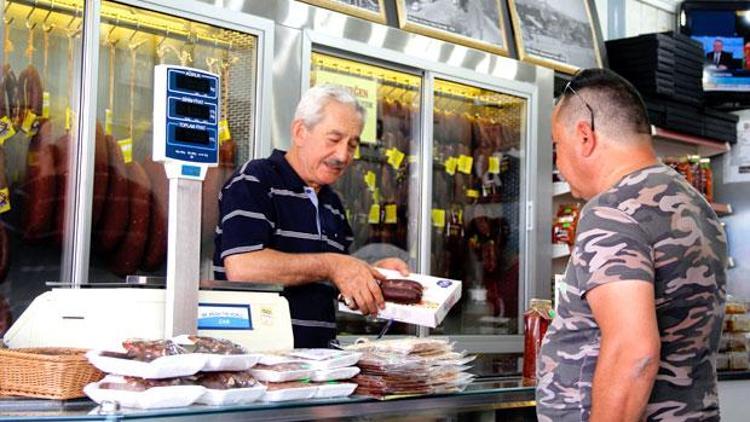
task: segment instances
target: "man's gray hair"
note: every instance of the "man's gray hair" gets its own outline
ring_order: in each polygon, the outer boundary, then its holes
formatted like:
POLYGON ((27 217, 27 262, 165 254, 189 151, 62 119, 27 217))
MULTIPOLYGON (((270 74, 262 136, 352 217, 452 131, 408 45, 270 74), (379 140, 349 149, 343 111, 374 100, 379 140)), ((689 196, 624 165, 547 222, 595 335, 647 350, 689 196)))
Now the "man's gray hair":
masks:
POLYGON ((365 109, 358 101, 352 92, 347 88, 338 85, 328 84, 324 84, 315 86, 307 90, 303 95, 296 108, 294 119, 303 121, 306 128, 311 129, 323 119, 323 109, 329 102, 334 101, 346 105, 352 106, 359 116, 362 123, 364 123, 365 115, 365 109))

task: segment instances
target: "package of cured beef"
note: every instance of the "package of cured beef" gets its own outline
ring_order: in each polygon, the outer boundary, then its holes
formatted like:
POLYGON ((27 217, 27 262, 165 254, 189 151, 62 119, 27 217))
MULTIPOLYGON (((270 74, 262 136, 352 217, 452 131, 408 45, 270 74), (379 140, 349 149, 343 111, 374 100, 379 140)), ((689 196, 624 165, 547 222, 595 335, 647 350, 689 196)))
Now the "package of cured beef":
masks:
POLYGON ((306 363, 310 365, 312 369, 319 370, 333 369, 356 365, 362 354, 358 352, 341 350, 317 348, 319 349, 295 349, 285 353, 285 355, 294 358, 302 359, 306 363))
POLYGON ((84 392, 89 398, 97 403, 101 403, 105 401, 116 402, 124 407, 146 409, 151 409, 189 406, 205 393, 205 387, 188 383, 188 381, 178 378, 163 380, 146 380, 127 377, 106 376, 102 381, 91 383, 84 387, 84 392))
POLYGON ((263 401, 273 402, 295 400, 304 400, 312 398, 316 394, 317 386, 307 382, 292 381, 288 382, 274 382, 266 383, 265 385, 267 389, 262 398, 263 401))
POLYGON ((315 382, 325 382, 347 380, 352 378, 360 373, 360 368, 355 366, 349 366, 351 367, 346 367, 330 369, 315 370, 310 379, 315 382))
POLYGON ((272 383, 278 383, 308 379, 312 376, 314 372, 308 364, 296 362, 290 363, 283 363, 272 365, 257 365, 250 370, 251 373, 257 380, 272 383))
POLYGON ((173 340, 189 353, 202 354, 207 356, 206 365, 200 370, 205 371, 244 371, 256 365, 260 359, 260 355, 247 352, 243 347, 228 340, 224 339, 209 337, 186 335, 174 337, 173 340))
POLYGON ((249 371, 231 371, 227 372, 203 372, 195 375, 195 383, 206 388, 205 392, 197 401, 197 403, 209 405, 232 405, 248 403, 259 400, 266 391, 266 387, 262 384, 256 381, 249 371))
POLYGON ((337 398, 350 396, 358 386, 358 384, 349 382, 350 383, 330 383, 316 384, 317 388, 313 398, 337 398))
POLYGON ((161 356, 149 361, 141 361, 125 353, 92 350, 86 353, 89 362, 103 372, 111 374, 136 377, 148 379, 157 379, 190 376, 201 370, 206 365, 207 356, 203 354, 185 354, 161 356))
POLYGON ((443 339, 433 339, 425 338, 409 337, 406 338, 370 341, 366 340, 346 347, 346 350, 357 351, 369 351, 391 353, 405 355, 417 355, 424 356, 437 355, 443 353, 449 353, 453 351, 451 343, 443 339))

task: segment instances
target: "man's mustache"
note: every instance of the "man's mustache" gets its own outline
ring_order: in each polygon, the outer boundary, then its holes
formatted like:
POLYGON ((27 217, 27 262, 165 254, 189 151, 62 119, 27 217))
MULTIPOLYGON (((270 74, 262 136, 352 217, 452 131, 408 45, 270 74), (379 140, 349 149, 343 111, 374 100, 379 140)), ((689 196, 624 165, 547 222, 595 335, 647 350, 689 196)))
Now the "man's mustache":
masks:
POLYGON ((325 161, 325 164, 336 169, 344 169, 346 166, 346 162, 336 159, 330 159, 325 161))

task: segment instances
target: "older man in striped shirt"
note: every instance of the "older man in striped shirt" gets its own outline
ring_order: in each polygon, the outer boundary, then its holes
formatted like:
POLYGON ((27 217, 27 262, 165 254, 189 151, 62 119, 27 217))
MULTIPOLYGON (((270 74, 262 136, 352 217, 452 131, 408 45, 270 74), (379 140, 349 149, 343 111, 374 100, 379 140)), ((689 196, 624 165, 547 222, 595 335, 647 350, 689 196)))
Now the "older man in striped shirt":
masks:
MULTIPOLYGON (((234 281, 271 282, 285 285, 284 296, 289 300, 295 347, 326 347, 336 335, 335 312, 335 298, 339 291, 350 307, 359 309, 365 314, 375 315, 385 305, 378 282, 384 276, 365 262, 347 255, 352 239, 352 231, 339 198, 330 186, 338 180, 351 163, 362 132, 365 111, 349 91, 335 85, 321 85, 309 89, 298 104, 291 128, 292 145, 287 153, 276 149, 269 158, 248 161, 227 180, 219 195, 220 216, 216 229, 214 263, 215 278, 234 281)), ((373 265, 408 273, 407 263, 395 258, 387 258, 373 265)))

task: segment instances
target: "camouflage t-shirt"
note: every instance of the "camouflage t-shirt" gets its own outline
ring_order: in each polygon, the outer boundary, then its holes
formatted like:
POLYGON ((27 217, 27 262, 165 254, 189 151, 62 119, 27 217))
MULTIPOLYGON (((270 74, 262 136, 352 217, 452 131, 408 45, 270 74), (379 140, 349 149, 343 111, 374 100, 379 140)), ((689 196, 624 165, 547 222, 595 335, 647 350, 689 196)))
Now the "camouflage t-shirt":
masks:
MULTIPOLYGON (((703 197, 672 169, 660 164, 631 173, 610 189, 592 198, 581 211, 574 249, 566 269, 564 290, 559 293, 558 311, 546 334, 537 366, 537 413, 540 421, 587 421, 590 417, 592 382, 600 346, 600 332, 585 294, 596 286, 621 280, 642 280, 654 283, 657 319, 661 340, 661 353, 659 369, 645 414, 647 420, 692 421, 718 420, 719 411, 715 363, 723 317, 725 296, 726 237, 717 216, 703 197)), ((628 312, 628 303, 622 303, 620 312, 628 312)))

